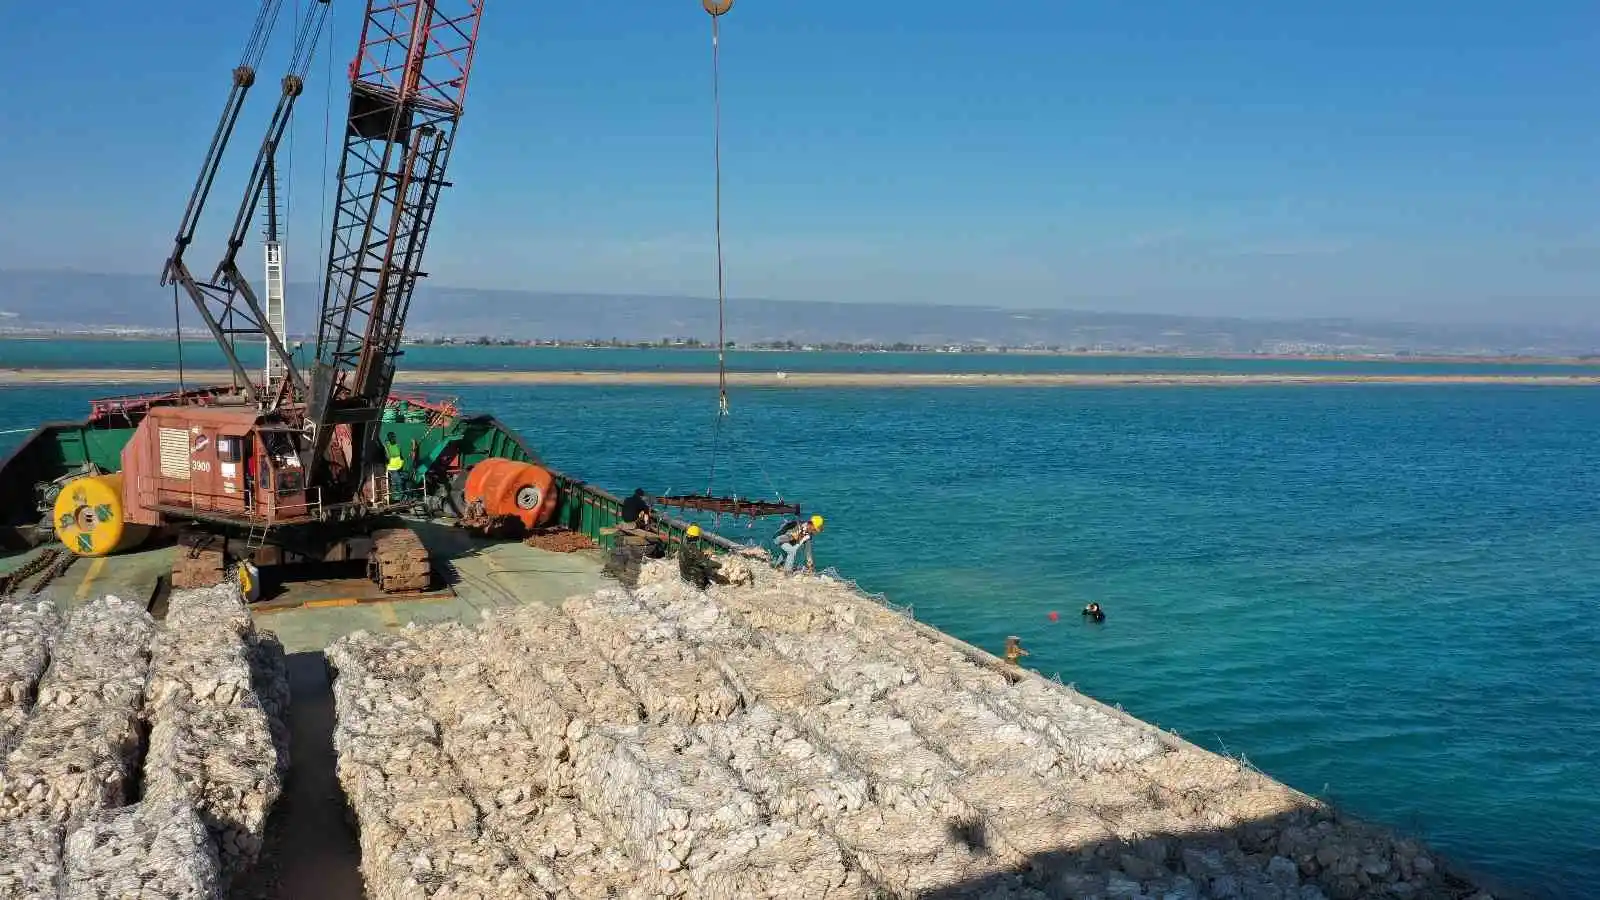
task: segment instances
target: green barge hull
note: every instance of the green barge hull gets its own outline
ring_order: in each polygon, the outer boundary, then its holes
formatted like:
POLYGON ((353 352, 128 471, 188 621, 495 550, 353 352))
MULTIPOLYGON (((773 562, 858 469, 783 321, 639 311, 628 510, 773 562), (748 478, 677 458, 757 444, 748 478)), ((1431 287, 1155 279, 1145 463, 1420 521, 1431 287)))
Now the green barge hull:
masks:
MULTIPOLYGON (((206 403, 228 392, 221 388, 113 397, 94 401, 85 420, 42 423, 0 463, 0 550, 18 551, 54 542, 49 512, 63 483, 90 472, 113 473, 121 471, 123 450, 146 413, 154 406, 184 403, 206 403)), ((417 440, 419 463, 454 477, 486 459, 498 457, 541 465, 554 474, 560 499, 553 526, 585 535, 602 548, 612 547, 621 512, 621 499, 610 492, 547 465, 523 437, 492 415, 461 412, 452 400, 398 392, 391 394, 383 418, 383 430, 394 432, 403 447, 417 440)), ((670 539, 678 540, 687 524, 669 517, 662 523, 670 539)), ((709 540, 729 550, 735 545, 711 534, 709 540)))

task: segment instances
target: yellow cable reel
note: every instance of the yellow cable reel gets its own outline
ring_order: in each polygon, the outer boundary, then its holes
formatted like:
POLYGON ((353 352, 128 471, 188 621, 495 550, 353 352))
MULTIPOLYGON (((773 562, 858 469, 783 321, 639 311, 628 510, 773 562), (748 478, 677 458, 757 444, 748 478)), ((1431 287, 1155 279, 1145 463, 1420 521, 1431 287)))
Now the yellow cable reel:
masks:
POLYGON ((100 557, 131 549, 143 542, 150 532, 150 527, 126 522, 122 491, 123 475, 116 473, 84 476, 69 482, 63 487, 53 506, 53 520, 55 533, 68 550, 79 556, 100 557))

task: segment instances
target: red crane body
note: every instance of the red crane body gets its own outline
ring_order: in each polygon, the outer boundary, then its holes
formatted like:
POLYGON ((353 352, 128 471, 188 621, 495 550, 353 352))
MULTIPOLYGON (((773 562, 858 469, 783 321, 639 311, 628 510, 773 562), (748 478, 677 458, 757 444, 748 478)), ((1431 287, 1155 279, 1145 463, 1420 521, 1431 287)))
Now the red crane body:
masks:
POLYGON ((275 156, 327 16, 328 0, 311 4, 299 26, 291 65, 223 256, 209 282, 198 281, 184 260, 282 0, 264 0, 241 63, 233 72, 230 93, 161 278, 189 295, 234 371, 234 389, 204 394, 208 408, 177 402, 148 414, 124 449, 122 491, 128 522, 184 529, 174 585, 214 583, 237 558, 242 581, 255 582, 253 562, 370 557, 370 575, 389 591, 426 588, 431 574, 418 537, 394 517, 417 500, 394 495, 377 427, 390 395, 406 317, 422 268, 423 257, 462 112, 484 0, 368 0, 358 49, 349 67, 350 91, 318 323, 316 357, 304 378, 234 262, 252 215, 270 189, 275 156), (254 381, 234 350, 238 336, 267 342, 288 373, 271 395, 254 381))

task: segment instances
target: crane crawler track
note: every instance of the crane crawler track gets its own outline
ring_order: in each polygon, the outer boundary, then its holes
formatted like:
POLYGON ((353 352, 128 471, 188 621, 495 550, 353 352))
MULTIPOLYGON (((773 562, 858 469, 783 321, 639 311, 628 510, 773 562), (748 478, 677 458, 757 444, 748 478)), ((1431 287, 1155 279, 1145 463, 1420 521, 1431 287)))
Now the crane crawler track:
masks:
POLYGON ((428 589, 431 579, 431 567, 428 551, 415 532, 407 528, 394 528, 375 531, 372 536, 373 543, 368 562, 369 577, 387 593, 422 591, 428 589))

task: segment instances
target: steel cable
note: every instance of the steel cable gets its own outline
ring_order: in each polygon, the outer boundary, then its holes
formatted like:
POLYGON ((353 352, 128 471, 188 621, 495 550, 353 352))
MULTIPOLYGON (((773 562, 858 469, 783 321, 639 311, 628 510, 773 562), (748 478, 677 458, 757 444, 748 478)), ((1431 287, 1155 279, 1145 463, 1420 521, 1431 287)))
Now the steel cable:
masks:
POLYGON ((709 476, 706 494, 711 497, 715 486, 718 450, 721 438, 722 419, 729 415, 725 359, 725 290, 721 206, 720 113, 719 14, 711 12, 712 40, 712 77, 714 124, 713 130, 715 239, 718 303, 718 413, 714 422, 709 476))
POLYGON ((718 352, 719 416, 726 416, 729 411, 728 403, 725 358, 726 341, 725 334, 725 289, 721 218, 720 109, 719 15, 711 15, 712 38, 714 129, 715 217, 715 234, 718 296, 718 352))
MULTIPOLYGON (((706 495, 712 496, 716 478, 717 458, 722 436, 722 420, 730 415, 727 389, 725 315, 726 300, 724 256, 722 236, 721 194, 722 176, 721 163, 720 66, 720 43, 719 20, 732 6, 731 0, 706 0, 704 5, 711 18, 712 40, 712 64, 714 179, 715 239, 718 303, 718 335, 717 352, 718 374, 718 410, 713 430, 710 473, 706 495)), ((782 501, 782 496, 758 456, 757 463, 768 489, 782 501)), ((737 497, 736 485, 733 496, 737 497)))

